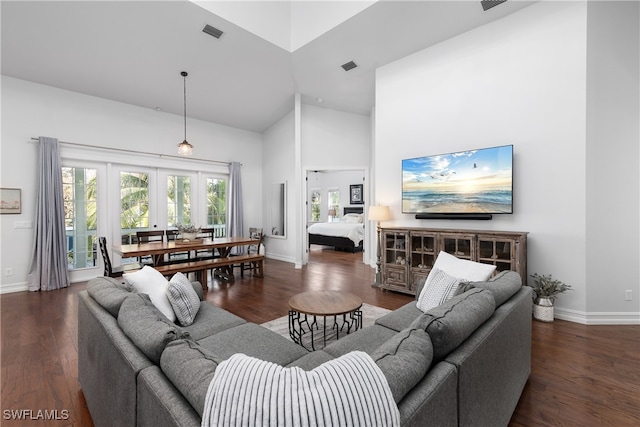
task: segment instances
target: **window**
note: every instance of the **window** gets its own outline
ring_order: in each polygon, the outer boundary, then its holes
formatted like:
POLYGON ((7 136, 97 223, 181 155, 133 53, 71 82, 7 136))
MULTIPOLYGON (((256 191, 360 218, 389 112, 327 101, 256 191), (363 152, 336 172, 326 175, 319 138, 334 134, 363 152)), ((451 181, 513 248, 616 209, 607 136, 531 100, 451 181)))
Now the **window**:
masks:
POLYGON ((130 243, 137 230, 144 229, 148 229, 149 225, 149 174, 145 173, 127 172, 121 172, 120 177, 121 217, 120 221, 123 239, 123 243, 130 243))
POLYGON ((167 211, 168 227, 176 226, 178 224, 191 225, 190 181, 190 178, 185 176, 167 176, 167 211))
POLYGON ((328 217, 329 221, 333 221, 340 216, 340 194, 339 190, 335 189, 328 191, 328 217))
POLYGON ((207 178, 207 226, 214 228, 214 237, 225 237, 226 233, 226 180, 221 178, 207 178))
POLYGON ((62 167, 62 173, 66 235, 68 268, 70 270, 96 266, 97 242, 97 185, 96 170, 70 167, 62 167))
POLYGON ((320 222, 321 200, 321 193, 319 189, 311 189, 311 222, 320 222))

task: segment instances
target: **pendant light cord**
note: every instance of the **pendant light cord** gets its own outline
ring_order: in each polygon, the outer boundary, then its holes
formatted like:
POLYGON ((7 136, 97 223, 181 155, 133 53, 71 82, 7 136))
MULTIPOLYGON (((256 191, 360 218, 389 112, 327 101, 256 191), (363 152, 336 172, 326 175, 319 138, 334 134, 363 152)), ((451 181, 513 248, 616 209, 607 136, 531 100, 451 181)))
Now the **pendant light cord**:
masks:
POLYGON ((187 72, 184 71, 180 73, 183 77, 184 87, 184 138, 185 143, 187 139, 187 135, 186 114, 186 110, 187 106, 186 99, 186 80, 187 72))

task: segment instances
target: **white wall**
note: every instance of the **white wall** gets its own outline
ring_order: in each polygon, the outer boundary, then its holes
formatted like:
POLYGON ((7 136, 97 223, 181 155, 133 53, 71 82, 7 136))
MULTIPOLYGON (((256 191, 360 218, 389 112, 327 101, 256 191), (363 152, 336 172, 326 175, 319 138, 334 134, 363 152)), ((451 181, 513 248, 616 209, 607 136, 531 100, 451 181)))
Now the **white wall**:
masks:
POLYGON ((557 311, 567 310, 584 318, 587 308, 585 184, 586 166, 586 29, 587 8, 585 3, 544 2, 533 5, 489 25, 481 27, 381 68, 377 72, 374 170, 376 186, 376 202, 390 205, 395 219, 387 224, 435 227, 528 231, 528 268, 530 273, 549 274, 572 285, 574 290, 559 297, 557 311), (401 159, 499 145, 514 144, 514 215, 495 215, 492 221, 415 220, 413 216, 401 214, 401 159))
POLYGON ((302 167, 320 170, 325 169, 333 169, 354 170, 368 167, 371 138, 370 120, 369 116, 342 112, 335 110, 303 104, 301 121, 302 157, 302 167))
POLYGON ((640 98, 639 77, 640 33, 640 2, 588 2, 587 123, 587 210, 587 311, 597 319, 636 316, 640 313, 640 199, 638 195, 640 188, 639 158, 640 154, 640 98), (624 301, 626 290, 632 291, 632 301, 624 301))
MULTIPOLYGON (((22 188, 23 211, 20 215, 0 215, 1 245, 0 261, 2 273, 0 291, 25 289, 32 248, 33 229, 13 229, 14 221, 32 221, 34 217, 37 150, 37 143, 29 141, 31 137, 50 136, 68 142, 173 155, 177 155, 177 144, 182 141, 184 131, 182 117, 19 80, 2 76, 2 101, 1 186, 22 188), (4 276, 5 267, 13 269, 13 276, 4 276)), ((262 138, 260 134, 196 120, 188 119, 188 139, 194 146, 194 157, 224 161, 239 161, 243 164, 242 173, 245 209, 245 224, 262 224, 262 138)), ((193 167, 186 161, 185 170, 193 167)), ((96 270, 95 275, 102 275, 101 271, 96 270)))
POLYGON ((292 203, 296 186, 295 182, 296 176, 294 170, 294 113, 293 111, 263 133, 264 140, 263 153, 263 182, 262 186, 264 195, 263 224, 269 224, 269 202, 270 186, 275 183, 282 182, 287 182, 287 195, 286 234, 285 238, 275 237, 269 237, 269 230, 264 229, 266 234, 265 245, 267 257, 293 263, 295 262, 296 239, 300 239, 298 230, 292 225, 297 211, 296 206, 292 203))

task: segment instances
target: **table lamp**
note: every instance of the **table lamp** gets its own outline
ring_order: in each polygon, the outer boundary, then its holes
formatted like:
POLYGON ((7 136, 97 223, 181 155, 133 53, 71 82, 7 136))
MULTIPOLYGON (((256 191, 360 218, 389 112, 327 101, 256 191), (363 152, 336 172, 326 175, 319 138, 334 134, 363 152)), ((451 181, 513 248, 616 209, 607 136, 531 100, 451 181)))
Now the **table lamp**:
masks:
POLYGON ((331 222, 333 222, 337 212, 336 213, 336 209, 329 209, 328 212, 328 216, 331 217, 331 222))
POLYGON ((377 266, 375 283, 371 286, 377 286, 381 285, 381 252, 382 250, 380 237, 381 231, 380 221, 384 221, 389 220, 391 217, 389 206, 378 206, 370 206, 368 213, 368 220, 372 221, 376 221, 377 227, 377 238, 378 242, 377 253, 377 266))

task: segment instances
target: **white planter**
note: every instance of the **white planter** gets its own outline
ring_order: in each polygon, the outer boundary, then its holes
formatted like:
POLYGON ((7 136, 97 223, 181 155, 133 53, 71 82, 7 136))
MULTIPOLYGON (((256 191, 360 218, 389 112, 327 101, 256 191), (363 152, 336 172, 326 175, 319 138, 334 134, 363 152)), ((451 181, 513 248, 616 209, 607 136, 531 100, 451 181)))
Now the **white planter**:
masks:
POLYGON ((545 297, 541 297, 536 300, 533 306, 533 317, 538 320, 545 322, 554 322, 554 308, 553 303, 550 298, 545 297))
POLYGON ((197 233, 182 233, 181 235, 183 240, 187 240, 191 241, 196 239, 197 235, 197 233))

